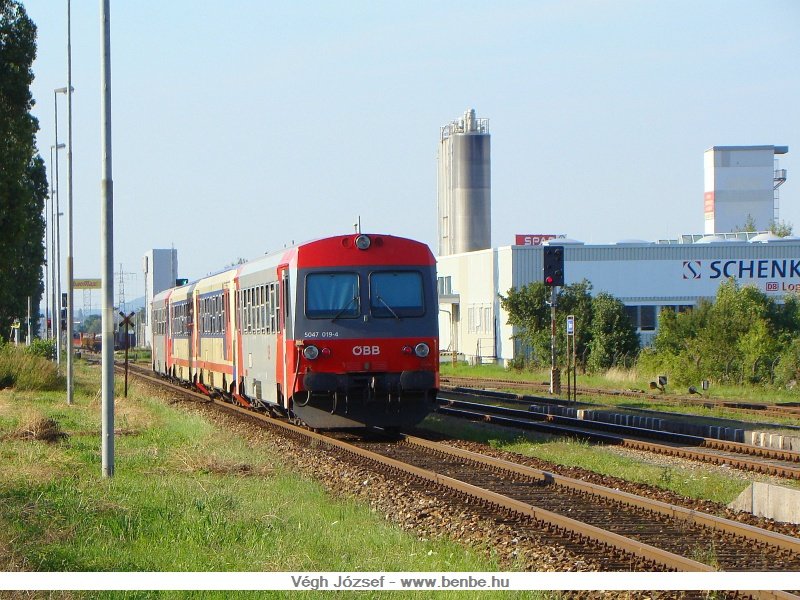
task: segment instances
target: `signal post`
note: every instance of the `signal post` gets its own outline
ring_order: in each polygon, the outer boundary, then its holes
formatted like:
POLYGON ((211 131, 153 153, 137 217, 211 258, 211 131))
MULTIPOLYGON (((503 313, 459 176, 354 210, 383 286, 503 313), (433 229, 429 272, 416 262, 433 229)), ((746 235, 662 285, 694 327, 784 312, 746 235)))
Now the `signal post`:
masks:
POLYGON ((544 249, 543 262, 543 283, 551 289, 550 307, 551 311, 551 364, 550 393, 554 395, 560 395, 561 391, 560 378, 560 372, 557 366, 556 321, 557 287, 564 285, 564 247, 547 245, 544 249))

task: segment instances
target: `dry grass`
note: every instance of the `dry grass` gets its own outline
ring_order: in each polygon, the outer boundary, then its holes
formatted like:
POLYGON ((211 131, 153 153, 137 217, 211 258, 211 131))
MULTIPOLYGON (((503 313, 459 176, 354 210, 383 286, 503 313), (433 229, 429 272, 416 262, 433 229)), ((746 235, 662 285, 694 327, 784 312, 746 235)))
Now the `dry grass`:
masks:
POLYGON ((631 369, 618 367, 611 367, 605 374, 605 378, 612 382, 635 383, 640 380, 640 376, 635 368, 631 369))
POLYGON ((27 422, 18 427, 10 436, 13 439, 42 441, 50 443, 54 443, 67 438, 68 436, 61 428, 60 424, 52 418, 39 418, 32 422, 27 422))
POLYGON ((177 465, 176 471, 187 473, 199 473, 221 475, 231 475, 246 476, 269 477, 274 475, 274 469, 268 465, 255 466, 251 464, 228 459, 215 455, 199 455, 187 452, 179 452, 174 457, 174 461, 177 465))

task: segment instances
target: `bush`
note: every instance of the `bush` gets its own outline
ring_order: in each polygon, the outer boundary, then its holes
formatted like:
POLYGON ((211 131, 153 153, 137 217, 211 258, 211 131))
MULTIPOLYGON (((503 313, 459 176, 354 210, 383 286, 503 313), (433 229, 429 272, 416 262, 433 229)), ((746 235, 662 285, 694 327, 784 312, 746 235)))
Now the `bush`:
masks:
POLYGON ((50 360, 25 349, 8 345, 0 347, 0 389, 7 387, 13 387, 19 390, 56 390, 64 386, 64 378, 58 375, 56 365, 50 360))
POLYGON ((31 345, 25 348, 25 351, 32 355, 41 357, 50 360, 55 360, 56 356, 56 348, 54 339, 34 339, 31 345))

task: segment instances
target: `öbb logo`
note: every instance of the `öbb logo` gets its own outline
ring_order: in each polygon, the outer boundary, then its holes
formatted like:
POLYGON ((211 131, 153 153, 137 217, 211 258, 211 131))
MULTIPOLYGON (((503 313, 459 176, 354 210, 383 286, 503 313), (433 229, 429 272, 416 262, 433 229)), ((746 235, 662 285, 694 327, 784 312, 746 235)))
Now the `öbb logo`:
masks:
POLYGON ((357 346, 353 347, 353 354, 356 356, 375 356, 380 354, 380 346, 368 346, 357 346))

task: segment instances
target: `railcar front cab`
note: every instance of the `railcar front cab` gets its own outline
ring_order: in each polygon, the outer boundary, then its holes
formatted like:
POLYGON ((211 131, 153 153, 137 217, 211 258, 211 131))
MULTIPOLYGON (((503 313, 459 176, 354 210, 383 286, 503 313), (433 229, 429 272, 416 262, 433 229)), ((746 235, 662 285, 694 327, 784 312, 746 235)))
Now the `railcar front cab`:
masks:
MULTIPOLYGON (((403 245, 419 243, 392 237, 384 243, 399 245, 396 249, 383 248, 384 258, 390 251, 395 260, 382 259, 373 264, 365 260, 339 267, 298 269, 299 302, 296 313, 297 373, 299 385, 293 397, 293 411, 304 421, 319 427, 346 427, 355 424, 391 428, 415 425, 427 415, 438 391, 438 309, 435 281, 435 265, 432 258, 429 264, 402 264, 403 245)), ((355 248, 368 255, 373 242, 369 236, 360 235, 354 239, 355 248)), ((383 238, 375 237, 378 243, 383 244, 383 238)))

